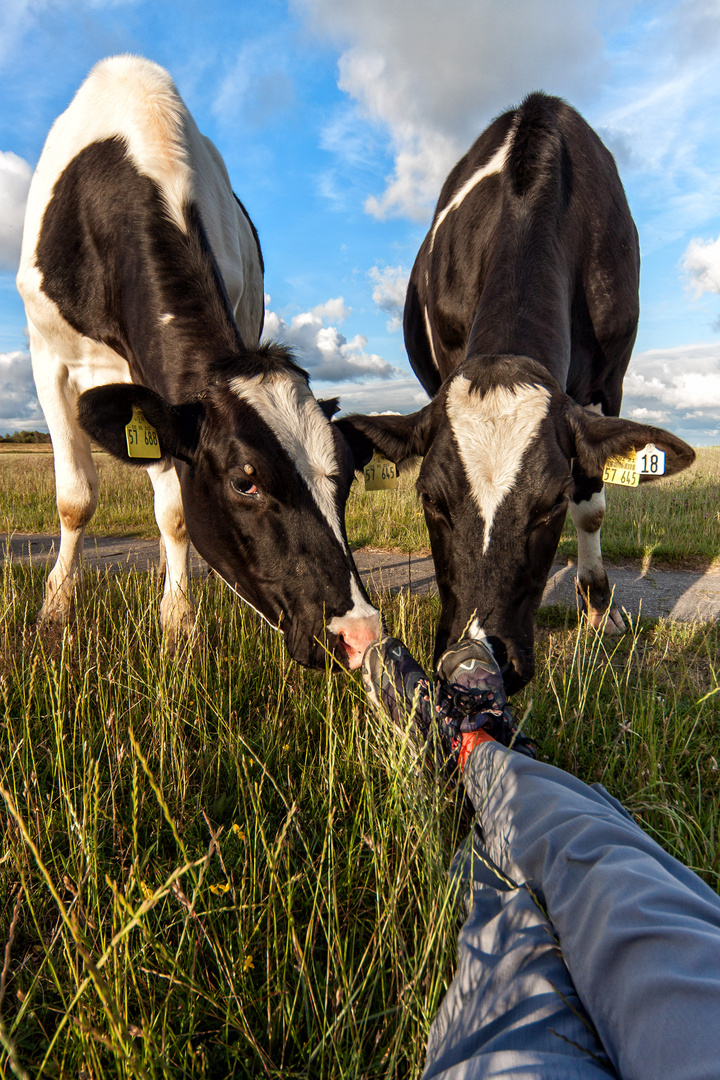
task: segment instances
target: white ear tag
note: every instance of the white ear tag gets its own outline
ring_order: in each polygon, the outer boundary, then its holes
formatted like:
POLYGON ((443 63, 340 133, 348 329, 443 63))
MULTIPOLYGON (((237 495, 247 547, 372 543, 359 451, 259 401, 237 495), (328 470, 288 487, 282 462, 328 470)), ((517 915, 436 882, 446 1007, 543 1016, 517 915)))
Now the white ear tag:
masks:
POLYGON ((654 444, 649 443, 641 450, 636 453, 636 471, 642 475, 662 476, 665 472, 665 453, 657 448, 654 444))
POLYGON ((138 406, 133 406, 133 413, 131 421, 125 427, 128 454, 129 458, 154 459, 160 459, 162 454, 156 429, 146 420, 142 412, 138 406))
POLYGON ((396 465, 388 459, 383 456, 376 450, 370 462, 364 467, 365 491, 396 489, 399 482, 396 465))

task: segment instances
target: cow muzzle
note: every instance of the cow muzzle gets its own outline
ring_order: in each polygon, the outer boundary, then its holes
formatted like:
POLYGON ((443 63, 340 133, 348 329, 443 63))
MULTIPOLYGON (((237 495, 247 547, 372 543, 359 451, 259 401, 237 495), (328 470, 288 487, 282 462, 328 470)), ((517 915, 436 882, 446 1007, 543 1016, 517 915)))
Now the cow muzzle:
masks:
POLYGON ((361 665, 364 654, 369 645, 380 637, 382 632, 381 616, 377 611, 374 615, 364 616, 349 616, 333 618, 328 624, 328 632, 337 640, 337 652, 341 659, 350 670, 357 670, 361 665))

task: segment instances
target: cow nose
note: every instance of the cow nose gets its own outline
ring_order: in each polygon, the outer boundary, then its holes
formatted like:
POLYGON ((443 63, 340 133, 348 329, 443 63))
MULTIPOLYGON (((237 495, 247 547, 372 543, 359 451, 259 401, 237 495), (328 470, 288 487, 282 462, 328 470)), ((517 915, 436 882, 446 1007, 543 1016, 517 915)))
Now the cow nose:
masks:
POLYGON ((361 666, 364 653, 370 644, 380 637, 382 631, 380 613, 366 617, 351 617, 333 620, 332 631, 338 639, 342 650, 345 654, 345 661, 350 670, 356 670, 361 666))

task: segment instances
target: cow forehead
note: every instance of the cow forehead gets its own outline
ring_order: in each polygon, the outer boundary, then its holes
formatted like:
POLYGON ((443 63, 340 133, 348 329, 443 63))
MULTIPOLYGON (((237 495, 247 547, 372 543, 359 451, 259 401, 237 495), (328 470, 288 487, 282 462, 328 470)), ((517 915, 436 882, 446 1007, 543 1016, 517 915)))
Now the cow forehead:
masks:
POLYGON ((495 515, 499 507, 514 485, 525 454, 537 435, 540 424, 549 411, 551 395, 546 387, 535 384, 518 384, 512 387, 498 386, 483 393, 471 392, 471 381, 464 375, 458 375, 451 383, 447 391, 446 407, 448 418, 468 481, 473 499, 484 521, 484 537, 483 552, 487 551, 495 515))
POLYGON ((240 376, 230 380, 230 389, 254 408, 275 435, 309 489, 316 504, 340 543, 345 548, 335 497, 336 491, 332 476, 337 473, 336 448, 330 424, 308 387, 303 377, 292 372, 282 371, 248 378, 240 376))

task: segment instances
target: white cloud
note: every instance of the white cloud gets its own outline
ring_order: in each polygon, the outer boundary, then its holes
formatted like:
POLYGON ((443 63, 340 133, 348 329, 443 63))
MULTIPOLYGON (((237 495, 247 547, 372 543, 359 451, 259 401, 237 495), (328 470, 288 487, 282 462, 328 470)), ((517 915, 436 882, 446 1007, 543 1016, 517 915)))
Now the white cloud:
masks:
POLYGON ((704 240, 697 238, 691 240, 685 252, 682 263, 691 285, 695 290, 697 297, 706 292, 720 292, 720 237, 716 240, 704 240))
POLYGON ((0 353, 0 430, 9 431, 26 428, 33 429, 39 427, 45 430, 47 426, 35 390, 29 354, 21 350, 7 353, 0 353))
POLYGON ((293 316, 289 323, 276 313, 266 309, 263 338, 281 341, 294 349, 301 363, 309 372, 313 380, 338 381, 353 380, 370 376, 382 379, 391 379, 400 374, 400 369, 394 367, 377 354, 366 352, 367 338, 358 333, 349 340, 333 325, 325 325, 329 322, 342 322, 351 313, 341 296, 316 306, 310 311, 293 316))
POLYGON ((32 172, 32 168, 24 159, 13 153, 0 151, 0 270, 17 270, 19 259, 25 208, 32 172))
POLYGON ((375 305, 389 316, 386 327, 390 333, 399 330, 402 326, 404 306, 409 274, 402 266, 386 266, 382 268, 373 265, 367 274, 373 283, 372 298, 375 305))
POLYGON ((409 376, 386 381, 375 380, 356 384, 339 383, 314 387, 318 397, 339 397, 342 415, 354 412, 369 414, 409 413, 420 409, 430 401, 415 377, 409 376))
POLYGON ((215 116, 230 125, 241 119, 251 127, 259 128, 271 122, 276 115, 292 107, 295 101, 293 82, 287 73, 288 62, 283 49, 283 42, 276 36, 267 36, 245 43, 220 85, 211 108, 215 116))
POLYGON ((720 342, 712 344, 694 344, 665 350, 655 349, 633 355, 624 383, 623 415, 642 422, 658 423, 696 445, 715 439, 720 418, 720 342))
POLYGON ((347 93, 368 123, 387 130, 395 164, 384 192, 370 197, 365 205, 368 212, 379 218, 398 215, 425 220, 449 168, 474 140, 492 116, 540 87, 575 98, 594 86, 599 73, 602 39, 594 24, 598 0, 558 0, 541 6, 534 0, 445 0, 440 8, 436 0, 366 0, 361 4, 350 4, 345 0, 295 0, 295 6, 304 12, 315 32, 338 42, 343 49, 339 62, 338 87, 347 93))

